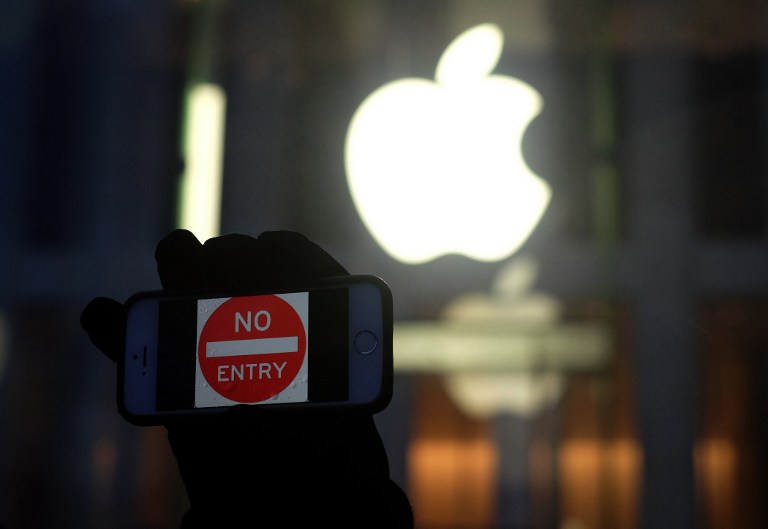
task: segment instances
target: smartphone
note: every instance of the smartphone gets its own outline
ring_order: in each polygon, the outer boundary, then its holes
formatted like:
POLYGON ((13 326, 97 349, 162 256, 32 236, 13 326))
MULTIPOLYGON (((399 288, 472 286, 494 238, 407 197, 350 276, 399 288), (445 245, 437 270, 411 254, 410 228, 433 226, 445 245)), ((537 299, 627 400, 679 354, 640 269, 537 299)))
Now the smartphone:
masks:
POLYGON ((127 310, 125 352, 118 366, 118 409, 125 419, 136 425, 160 424, 169 419, 222 412, 236 405, 252 405, 279 410, 350 408, 375 413, 385 408, 391 399, 393 363, 392 350, 392 295, 387 285, 379 276, 353 275, 327 279, 295 288, 265 291, 171 295, 164 291, 138 292, 125 301, 127 310))

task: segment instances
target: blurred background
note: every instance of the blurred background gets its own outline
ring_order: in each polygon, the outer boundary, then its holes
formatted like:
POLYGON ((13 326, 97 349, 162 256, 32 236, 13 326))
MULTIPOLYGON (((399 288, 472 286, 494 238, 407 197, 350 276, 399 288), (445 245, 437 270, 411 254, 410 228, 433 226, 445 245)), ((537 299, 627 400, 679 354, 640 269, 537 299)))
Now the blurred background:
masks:
MULTIPOLYGON (((395 393, 392 405, 375 417, 389 453, 392 477, 410 494, 418 529, 483 528, 635 529, 762 528, 767 526, 768 297, 768 149, 768 7, 756 0, 703 0, 694 2, 582 0, 272 0, 4 0, 0 5, 0 524, 4 528, 176 528, 188 503, 162 428, 130 427, 115 411, 115 367, 95 349, 79 326, 80 311, 94 295, 124 299, 134 291, 158 288, 153 255, 155 243, 176 226, 187 225, 202 239, 221 233, 297 229, 326 248, 352 273, 378 274, 390 284, 395 300, 395 393), (418 262, 396 256, 364 222, 345 163, 345 143, 351 118, 369 93, 403 77, 432 80, 443 52, 465 29, 495 23, 505 38, 493 75, 517 78, 536 91, 543 105, 529 120, 509 117, 506 98, 477 122, 466 142, 494 120, 508 120, 510 135, 498 144, 523 156, 512 169, 528 168, 552 194, 520 247, 481 261, 465 238, 418 262), (190 191, 199 172, 204 187, 190 191)), ((490 210, 505 193, 483 179, 483 170, 465 166, 463 171, 425 187, 393 174, 367 178, 390 193, 383 207, 396 218, 421 210, 410 219, 417 247, 433 246, 465 228, 501 243, 516 226, 488 220, 469 206, 490 210), (442 220, 432 207, 457 188, 466 199, 443 204, 451 214, 442 220)), ((418 109, 396 116, 393 137, 428 130, 418 109)), ((394 167, 402 155, 390 147, 381 157, 394 167)), ((509 194, 509 210, 521 207, 516 190, 509 194)))

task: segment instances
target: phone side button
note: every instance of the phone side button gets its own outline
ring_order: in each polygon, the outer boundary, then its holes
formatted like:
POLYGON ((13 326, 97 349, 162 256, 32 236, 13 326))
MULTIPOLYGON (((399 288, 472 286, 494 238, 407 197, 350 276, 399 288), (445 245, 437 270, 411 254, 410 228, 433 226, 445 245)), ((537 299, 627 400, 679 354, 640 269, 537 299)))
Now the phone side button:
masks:
POLYGON ((374 333, 367 330, 365 330, 360 332, 355 336, 353 341, 355 349, 358 353, 366 355, 374 351, 378 343, 378 339, 374 333))

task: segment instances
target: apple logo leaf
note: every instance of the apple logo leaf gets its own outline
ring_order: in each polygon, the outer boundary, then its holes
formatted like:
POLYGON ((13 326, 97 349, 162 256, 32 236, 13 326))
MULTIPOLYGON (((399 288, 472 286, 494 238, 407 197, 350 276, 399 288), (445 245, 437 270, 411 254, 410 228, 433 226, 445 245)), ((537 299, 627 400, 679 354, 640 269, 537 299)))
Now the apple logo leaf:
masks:
POLYGON ((465 31, 453 40, 443 53, 437 65, 435 79, 441 83, 459 83, 479 80, 490 74, 497 65, 502 52, 503 42, 503 35, 500 29, 495 24, 482 24, 465 31))

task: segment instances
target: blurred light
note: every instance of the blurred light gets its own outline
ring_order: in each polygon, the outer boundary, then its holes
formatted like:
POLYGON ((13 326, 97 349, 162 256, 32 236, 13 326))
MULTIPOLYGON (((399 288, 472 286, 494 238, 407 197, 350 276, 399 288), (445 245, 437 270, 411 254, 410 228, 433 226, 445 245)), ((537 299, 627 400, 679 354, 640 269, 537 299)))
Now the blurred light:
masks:
POLYGON ((500 324, 517 325, 524 324, 539 327, 543 324, 554 325, 562 314, 562 302, 553 296, 540 292, 534 291, 534 282, 538 275, 539 264, 532 256, 518 256, 507 262, 499 269, 491 287, 491 292, 469 292, 461 295, 451 301, 443 310, 442 315, 447 321, 476 322, 482 325, 490 322, 500 324))
POLYGON ((496 489, 499 465, 499 454, 493 442, 486 437, 459 436, 452 438, 423 436, 411 441, 408 450, 409 474, 408 491, 415 509, 420 513, 419 519, 420 527, 491 527, 494 522, 496 489))
POLYGON ((412 78, 391 82, 374 91, 358 108, 349 125, 345 148, 347 180, 353 200, 364 223, 375 239, 392 257, 406 263, 416 264, 426 262, 444 254, 457 253, 482 261, 496 261, 508 257, 523 244, 539 221, 551 198, 550 186, 529 169, 523 157, 521 143, 525 129, 543 106, 540 94, 526 83, 511 77, 491 74, 501 55, 503 38, 499 27, 485 23, 462 33, 447 47, 436 68, 436 80, 412 78))
MULTIPOLYGON (((694 460, 700 488, 709 512, 709 520, 732 520, 733 515, 729 507, 736 504, 735 497, 740 491, 739 468, 743 463, 739 461, 738 451, 732 439, 710 437, 708 436, 698 441, 694 450, 694 460)), ((724 522, 723 527, 729 525, 724 522)))
POLYGON ((446 389, 462 409, 471 416, 484 418, 502 414, 513 414, 524 418, 534 417, 558 401, 563 392, 565 383, 561 375, 552 372, 539 374, 525 373, 455 373, 446 378, 446 389))
POLYGON ((533 284, 538 272, 538 264, 533 258, 521 256, 505 264, 495 278, 492 291, 487 293, 467 293, 455 299, 444 309, 441 320, 424 322, 400 322, 395 324, 394 333, 395 368, 402 371, 421 371, 443 373, 447 391, 464 412, 476 417, 487 417, 502 413, 528 417, 534 416, 558 401, 564 389, 566 372, 593 372, 605 366, 609 360, 610 344, 608 331, 602 324, 560 323, 562 303, 554 297, 533 290, 533 284))
POLYGON ((183 148, 185 169, 181 184, 179 211, 179 226, 191 230, 202 242, 219 234, 221 199, 222 166, 224 138, 225 94, 218 85, 202 83, 194 86, 187 95, 183 148))
POLYGON ((609 357, 609 339, 605 329, 598 324, 514 325, 495 323, 465 323, 440 321, 436 322, 400 322, 395 324, 394 334, 395 368, 401 371, 417 371, 451 373, 464 372, 524 371, 549 370, 560 372, 591 372, 607 364, 609 357))

